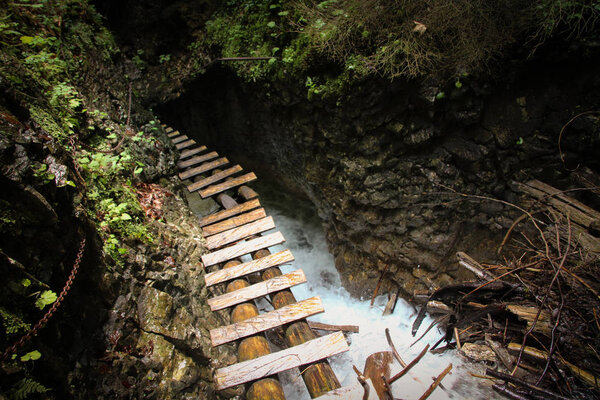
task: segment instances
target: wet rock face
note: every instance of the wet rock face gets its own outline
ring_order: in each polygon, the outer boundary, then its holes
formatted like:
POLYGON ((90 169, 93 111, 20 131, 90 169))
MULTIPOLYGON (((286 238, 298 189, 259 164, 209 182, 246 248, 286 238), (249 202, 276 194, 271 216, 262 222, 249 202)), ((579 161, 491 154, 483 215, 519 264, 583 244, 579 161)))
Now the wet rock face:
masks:
MULTIPOLYGON (((494 250, 514 218, 514 210, 499 203, 461 196, 453 192, 493 197, 516 202, 517 197, 508 186, 509 180, 534 176, 553 182, 566 178, 567 173, 560 163, 555 143, 561 126, 573 115, 573 107, 592 108, 597 101, 581 95, 600 84, 592 71, 580 71, 576 76, 570 66, 556 66, 555 70, 544 75, 525 72, 504 88, 464 80, 461 88, 428 88, 418 83, 371 81, 355 86, 338 99, 306 100, 306 88, 289 84, 266 88, 242 84, 224 70, 215 70, 188 89, 188 94, 178 101, 164 106, 161 110, 173 123, 247 168, 255 170, 260 177, 275 177, 295 190, 302 190, 315 203, 325 223, 328 241, 346 285, 357 294, 370 295, 376 279, 388 264, 390 277, 409 295, 415 289, 447 282, 461 274, 453 254, 458 250, 489 260, 494 259, 494 250), (434 99, 441 89, 448 91, 443 99, 434 99)), ((598 143, 598 126, 590 130, 579 130, 563 143, 568 158, 578 158, 592 168, 598 168, 598 161, 579 142, 598 143)))

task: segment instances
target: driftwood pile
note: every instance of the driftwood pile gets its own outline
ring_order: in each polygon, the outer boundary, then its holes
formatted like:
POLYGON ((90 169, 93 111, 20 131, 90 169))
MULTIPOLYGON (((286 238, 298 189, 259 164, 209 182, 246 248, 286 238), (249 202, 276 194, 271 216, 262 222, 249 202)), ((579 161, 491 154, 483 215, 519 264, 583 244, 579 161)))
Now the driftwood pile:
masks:
POLYGON ((515 183, 515 187, 531 198, 527 208, 519 208, 524 214, 514 221, 498 251, 511 252, 512 256, 504 256, 504 261, 493 265, 480 263, 463 253, 456 254, 460 264, 474 273, 476 280, 450 285, 420 296, 427 301, 413 323, 413 335, 417 332, 427 312, 435 316, 434 324, 446 327, 446 335, 429 350, 440 352, 450 348, 457 348, 468 358, 489 364, 486 374, 480 378, 491 379, 495 390, 512 399, 600 399, 600 242, 599 236, 600 213, 572 198, 568 194, 537 181, 515 183))

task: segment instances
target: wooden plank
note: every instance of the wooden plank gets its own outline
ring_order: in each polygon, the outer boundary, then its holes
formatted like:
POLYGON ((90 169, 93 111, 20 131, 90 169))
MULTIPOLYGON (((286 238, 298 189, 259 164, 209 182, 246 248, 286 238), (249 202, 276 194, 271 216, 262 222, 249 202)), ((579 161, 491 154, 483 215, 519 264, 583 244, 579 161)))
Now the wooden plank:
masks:
POLYGON ((286 250, 244 263, 228 268, 209 273, 205 275, 206 286, 208 287, 248 275, 254 273, 259 272, 271 267, 275 267, 295 260, 290 250, 286 250))
POLYGON ((189 140, 189 137, 185 135, 179 135, 181 136, 172 137, 171 140, 173 144, 177 144, 182 142, 186 140, 189 140))
POLYGON ((217 234, 260 219, 266 217, 266 213, 264 209, 260 208, 251 211, 218 223, 202 228, 203 236, 208 237, 217 234))
POLYGON ((213 151, 209 153, 202 155, 190 158, 187 160, 183 161, 179 161, 177 165, 180 169, 188 168, 201 163, 218 157, 218 153, 213 151))
POLYGON ((202 262, 205 267, 228 261, 235 258, 249 253, 285 242, 283 235, 279 232, 274 233, 231 246, 202 256, 202 262))
POLYGON ((181 180, 184 180, 198 175, 216 168, 229 163, 228 158, 223 157, 214 161, 205 163, 198 166, 185 171, 178 174, 181 180))
POLYGON ((189 139, 189 140, 176 144, 175 146, 177 150, 182 150, 192 146, 197 143, 192 139, 189 139))
MULTIPOLYGON (((365 390, 361 383, 357 382, 355 384, 339 388, 331 391, 327 393, 316 398, 316 400, 360 400, 364 399, 364 392, 365 390)), ((367 400, 379 400, 379 399, 373 386, 371 379, 366 379, 364 384, 368 385, 369 389, 367 400)))
POLYGON ((226 326, 213 329, 210 332, 212 345, 216 346, 269 330, 283 325, 289 323, 303 319, 316 314, 324 312, 324 308, 320 297, 316 296, 282 308, 263 314, 258 315, 240 322, 226 326))
POLYGON ((214 214, 209 215, 203 218, 199 221, 199 225, 202 227, 213 224, 224 219, 252 210, 252 209, 260 207, 260 203, 258 199, 255 199, 250 201, 246 202, 229 209, 218 212, 214 214))
POLYGON ((205 178, 190 185, 187 188, 189 192, 193 192, 202 188, 210 185, 228 177, 238 172, 242 171, 242 167, 239 165, 237 165, 222 171, 214 174, 209 177, 205 178))
POLYGON ((257 179, 256 175, 251 171, 250 173, 228 180, 220 184, 215 185, 211 186, 206 189, 199 192, 202 198, 206 198, 216 194, 235 187, 257 179))
POLYGON ((320 360, 350 350, 342 332, 338 332, 308 341, 300 345, 296 346, 274 353, 236 364, 217 370, 215 374, 215 379, 217 390, 221 390, 271 375, 320 360))
POLYGON ((203 145, 196 148, 182 151, 180 155, 180 159, 184 159, 192 156, 207 150, 207 147, 203 145))
POLYGON ((255 221, 223 232, 212 236, 206 239, 206 246, 210 251, 224 246, 247 238, 275 228, 275 224, 272 217, 270 216, 255 221))
POLYGON ((274 292, 280 291, 306 282, 306 277, 302 269, 299 269, 287 274, 278 276, 225 294, 208 299, 207 302, 213 312, 215 311, 230 307, 244 302, 262 297, 274 292))

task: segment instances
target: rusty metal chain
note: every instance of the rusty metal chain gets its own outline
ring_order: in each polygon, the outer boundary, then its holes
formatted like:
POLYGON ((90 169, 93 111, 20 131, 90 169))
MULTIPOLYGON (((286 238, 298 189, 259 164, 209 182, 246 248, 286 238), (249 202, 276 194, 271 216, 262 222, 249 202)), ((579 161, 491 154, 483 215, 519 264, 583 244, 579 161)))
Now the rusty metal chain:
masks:
POLYGON ((56 301, 54 302, 52 306, 46 313, 29 331, 29 332, 2 353, 0 357, 0 361, 4 361, 6 359, 12 354, 16 353, 17 350, 34 337, 37 333, 48 321, 53 315, 60 305, 69 291, 78 271, 85 247, 86 241, 85 236, 81 242, 80 247, 71 272, 67 281, 56 301))

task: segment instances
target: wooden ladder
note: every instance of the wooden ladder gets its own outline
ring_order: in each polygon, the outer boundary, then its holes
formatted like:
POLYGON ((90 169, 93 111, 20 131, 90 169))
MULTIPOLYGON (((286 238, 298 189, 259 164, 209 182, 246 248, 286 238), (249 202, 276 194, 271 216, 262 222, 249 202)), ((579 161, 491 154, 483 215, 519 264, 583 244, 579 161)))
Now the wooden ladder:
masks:
MULTIPOLYGON (((267 248, 286 242, 281 232, 264 234, 276 227, 273 218, 266 215, 255 192, 245 184, 257 179, 253 172, 238 175, 244 170, 238 164, 223 170, 219 168, 229 164, 229 160, 213 151, 209 152, 206 146, 197 145, 193 139, 163 124, 168 136, 180 153, 179 174, 180 180, 188 180, 187 189, 191 192, 198 192, 203 199, 216 195, 225 208, 199 220, 210 253, 201 257, 205 269, 224 264, 248 254, 263 251, 263 256, 231 267, 214 270, 205 274, 207 288, 227 284, 236 280, 292 262, 294 257, 289 249, 272 254, 267 248), (223 193, 237 188, 240 197, 245 198, 245 202, 239 204, 223 193)), ((349 350, 346 340, 342 332, 337 332, 315 338, 282 350, 243 361, 217 370, 215 374, 216 388, 220 390, 265 378, 283 371, 320 361, 349 350)), ((217 346, 239 340, 296 322, 325 311, 320 297, 315 297, 295 302, 226 326, 221 326, 210 331, 212 345, 217 346)), ((208 299, 208 303, 212 311, 225 309, 283 291, 306 282, 306 276, 300 268, 287 274, 281 274, 251 285, 208 299)), ((341 388, 333 374, 334 382, 332 389, 312 396, 324 399, 362 398, 362 385, 341 388)), ((372 400, 377 398, 373 389, 368 398, 372 400)))

